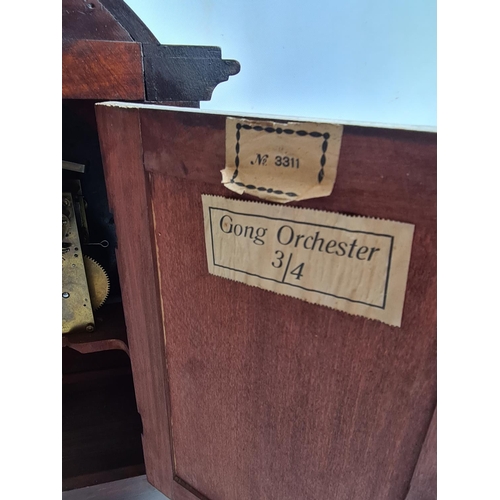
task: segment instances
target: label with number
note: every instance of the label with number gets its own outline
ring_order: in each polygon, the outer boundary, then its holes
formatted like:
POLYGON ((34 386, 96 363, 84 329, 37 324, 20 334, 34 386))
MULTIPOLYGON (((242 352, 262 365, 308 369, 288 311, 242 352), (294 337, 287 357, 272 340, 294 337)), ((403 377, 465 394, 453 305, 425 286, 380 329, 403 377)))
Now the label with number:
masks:
POLYGON ((206 249, 209 273, 349 313, 381 321, 394 326, 400 326, 402 314, 414 227, 410 224, 364 217, 345 216, 337 213, 235 200, 203 194, 206 249))
POLYGON ((222 182, 227 188, 240 194, 245 193, 270 201, 284 203, 329 195, 332 191, 336 177, 343 130, 343 126, 336 124, 309 122, 274 122, 266 120, 253 120, 228 117, 226 121, 226 149, 225 168, 222 172, 222 182))

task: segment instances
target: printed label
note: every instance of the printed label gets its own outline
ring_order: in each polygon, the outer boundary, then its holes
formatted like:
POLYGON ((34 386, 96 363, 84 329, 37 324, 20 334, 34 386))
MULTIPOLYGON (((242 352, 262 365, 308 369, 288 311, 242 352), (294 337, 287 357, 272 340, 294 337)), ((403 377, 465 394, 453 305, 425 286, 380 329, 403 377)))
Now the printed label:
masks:
POLYGON ((209 273, 350 313, 381 321, 394 326, 400 326, 414 229, 414 225, 385 220, 348 216, 336 213, 229 199, 202 194, 204 211, 206 246, 209 273))
POLYGON ((343 128, 343 125, 303 122, 280 123, 268 121, 230 118, 226 118, 226 166, 222 172, 222 182, 227 188, 240 194, 246 193, 267 200, 281 203, 331 195, 336 176, 343 128))

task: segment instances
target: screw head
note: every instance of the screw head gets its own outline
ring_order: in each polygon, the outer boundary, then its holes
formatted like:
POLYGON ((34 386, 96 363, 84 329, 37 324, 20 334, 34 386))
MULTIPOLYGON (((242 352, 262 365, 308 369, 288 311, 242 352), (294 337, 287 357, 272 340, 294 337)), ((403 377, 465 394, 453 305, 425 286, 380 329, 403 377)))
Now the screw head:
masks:
POLYGON ((94 326, 92 324, 88 324, 86 327, 86 331, 90 332, 94 331, 94 326))
POLYGON ((70 294, 67 292, 63 292, 62 295, 63 299, 64 297, 65 299, 70 297, 70 294))

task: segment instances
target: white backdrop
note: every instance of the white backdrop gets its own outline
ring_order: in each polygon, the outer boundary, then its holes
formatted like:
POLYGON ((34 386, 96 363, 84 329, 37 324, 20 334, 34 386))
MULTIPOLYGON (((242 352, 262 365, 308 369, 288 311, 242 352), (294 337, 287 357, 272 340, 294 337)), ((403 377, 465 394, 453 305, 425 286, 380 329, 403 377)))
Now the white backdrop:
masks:
POLYGON ((216 87, 211 101, 201 103, 202 109, 246 112, 345 121, 377 122, 385 124, 434 127, 436 123, 436 0, 230 0, 125 0, 163 44, 214 45, 222 47, 222 58, 239 60, 242 72, 216 87))

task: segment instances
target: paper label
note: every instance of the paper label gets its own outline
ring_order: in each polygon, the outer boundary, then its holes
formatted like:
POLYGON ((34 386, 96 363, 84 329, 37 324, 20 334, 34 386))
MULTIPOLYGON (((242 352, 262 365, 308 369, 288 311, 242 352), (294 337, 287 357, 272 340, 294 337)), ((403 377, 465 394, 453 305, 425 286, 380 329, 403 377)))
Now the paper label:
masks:
POLYGON ((202 194, 208 269, 211 274, 350 313, 381 321, 394 326, 400 326, 401 322, 414 227, 410 224, 372 218, 348 216, 336 213, 229 199, 202 194))
POLYGON ((331 124, 304 122, 279 123, 270 121, 239 119, 227 117, 226 122, 226 158, 225 169, 221 171, 223 184, 229 189, 240 194, 246 193, 266 200, 282 203, 330 195, 336 178, 343 126, 331 124))

